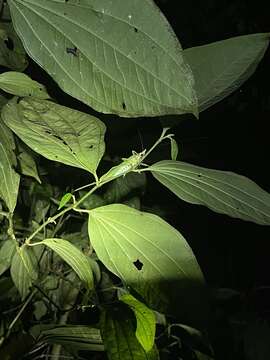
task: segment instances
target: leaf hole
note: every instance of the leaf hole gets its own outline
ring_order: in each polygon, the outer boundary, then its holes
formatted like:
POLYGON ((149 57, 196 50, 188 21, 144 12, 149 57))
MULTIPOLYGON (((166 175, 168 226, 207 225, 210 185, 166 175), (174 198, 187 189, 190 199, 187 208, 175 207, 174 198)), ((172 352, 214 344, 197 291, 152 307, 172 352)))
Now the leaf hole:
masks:
POLYGON ((140 271, 142 269, 143 265, 143 263, 138 259, 134 262, 133 263, 134 265, 137 269, 138 270, 140 271))
POLYGON ((14 50, 14 44, 13 40, 9 37, 7 37, 4 41, 5 44, 8 49, 12 51, 14 50))
POLYGON ((67 54, 72 54, 74 56, 78 56, 78 51, 77 47, 72 47, 74 48, 67 47, 66 50, 67 54))
POLYGON ((123 111, 124 110, 126 110, 126 105, 124 101, 122 104, 123 111))
POLYGON ((135 26, 134 28, 134 32, 137 33, 138 31, 138 30, 135 26))

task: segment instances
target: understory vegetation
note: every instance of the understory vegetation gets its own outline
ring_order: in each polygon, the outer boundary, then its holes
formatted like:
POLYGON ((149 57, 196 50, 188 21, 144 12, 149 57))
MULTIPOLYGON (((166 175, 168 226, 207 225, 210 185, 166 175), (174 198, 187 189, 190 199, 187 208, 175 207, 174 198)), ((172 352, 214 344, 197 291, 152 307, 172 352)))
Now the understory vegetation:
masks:
MULTIPOLYGON (((206 271, 196 256, 191 241, 179 227, 178 220, 188 214, 190 207, 204 208, 248 225, 252 223, 264 228, 270 224, 270 194, 252 180, 239 173, 196 165, 183 159, 184 144, 177 138, 177 126, 182 120, 199 123, 201 113, 233 93, 253 74, 268 48, 270 33, 255 33, 183 49, 169 22, 152 0, 0 0, 1 15, 0 26, 0 107, 0 360, 64 359, 155 360, 159 359, 220 360, 216 353, 216 346, 222 336, 219 323, 224 319, 234 340, 232 353, 235 359, 266 359, 269 353, 268 338, 270 331, 268 323, 260 318, 250 316, 242 293, 236 289, 221 288, 211 291, 204 276, 206 271), (226 307, 236 303, 242 309, 226 318, 226 307), (182 201, 182 213, 177 213, 174 203, 182 201), (253 345, 254 336, 261 339, 261 344, 253 345)), ((194 218, 186 220, 192 226, 194 218)))

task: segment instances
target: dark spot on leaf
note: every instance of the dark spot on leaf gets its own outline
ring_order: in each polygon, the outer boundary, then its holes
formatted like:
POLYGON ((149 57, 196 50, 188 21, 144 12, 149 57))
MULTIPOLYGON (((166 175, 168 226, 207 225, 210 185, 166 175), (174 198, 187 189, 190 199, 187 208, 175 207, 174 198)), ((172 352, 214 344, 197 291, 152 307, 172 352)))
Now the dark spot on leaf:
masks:
POLYGON ((78 56, 77 50, 78 51, 77 47, 71 48, 67 47, 66 50, 67 54, 72 54, 74 56, 78 56))
POLYGON ((198 177, 201 177, 203 175, 199 174, 198 173, 198 177))
POLYGON ((126 110, 126 105, 124 101, 122 104, 123 111, 124 110, 126 110))
POLYGON ((137 34, 138 30, 136 27, 135 28, 134 26, 134 30, 137 34))
POLYGON ((90 144, 89 149, 92 149, 93 147, 93 145, 91 145, 90 144))
POLYGON ((134 266, 140 271, 142 269, 143 265, 143 264, 138 258, 134 263, 133 261, 134 266))
POLYGON ((5 44, 8 49, 12 51, 14 50, 14 44, 13 40, 9 37, 7 37, 4 41, 5 44))

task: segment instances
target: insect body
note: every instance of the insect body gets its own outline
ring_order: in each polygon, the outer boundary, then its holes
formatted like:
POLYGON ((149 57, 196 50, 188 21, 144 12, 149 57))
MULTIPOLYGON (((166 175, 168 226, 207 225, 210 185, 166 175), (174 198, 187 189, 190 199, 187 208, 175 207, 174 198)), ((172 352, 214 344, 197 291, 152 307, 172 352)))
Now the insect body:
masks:
POLYGON ((145 154, 146 150, 143 151, 137 154, 135 151, 132 151, 132 155, 128 158, 122 158, 123 162, 113 167, 105 174, 100 178, 99 182, 101 183, 105 183, 125 175, 129 172, 136 169, 140 164, 145 154))

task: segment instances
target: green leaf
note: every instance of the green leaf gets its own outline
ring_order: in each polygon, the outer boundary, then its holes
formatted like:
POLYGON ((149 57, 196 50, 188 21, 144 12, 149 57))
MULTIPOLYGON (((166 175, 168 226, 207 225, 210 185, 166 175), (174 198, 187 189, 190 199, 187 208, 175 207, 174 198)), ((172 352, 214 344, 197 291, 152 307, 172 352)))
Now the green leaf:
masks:
POLYGON ((1 22, 0 25, 0 65, 7 67, 13 70, 20 71, 24 71, 28 65, 26 54, 22 44, 19 38, 15 32, 12 23, 7 23, 1 22), (13 46, 8 46, 11 45, 13 46))
POLYGON ((40 300, 36 301, 33 303, 34 307, 33 313, 35 317, 36 320, 39 321, 46 315, 48 311, 47 304, 44 303, 44 301, 40 300))
MULTIPOLYGON (((39 226, 38 223, 39 224, 45 221, 45 218, 50 208, 51 204, 49 199, 43 198, 39 198, 34 200, 36 201, 32 203, 32 207, 33 219, 37 224, 37 227, 39 226)), ((47 235, 48 237, 48 233, 49 229, 47 232, 47 235)))
POLYGON ((20 170, 21 174, 26 175, 24 176, 29 176, 33 178, 38 182, 41 184, 41 180, 40 180, 36 164, 34 159, 29 151, 23 149, 17 157, 18 163, 19 161, 20 170))
POLYGON ((37 279, 38 275, 38 263, 32 248, 24 245, 17 249, 15 254, 12 259, 11 270, 10 269, 12 279, 22 298, 23 301, 28 294, 31 286, 33 282, 37 279))
POLYGON ((167 21, 153 1, 137 0, 125 0, 125 7, 122 0, 109 1, 77 0, 62 1, 50 0, 9 0, 12 19, 17 32, 23 41, 26 50, 37 63, 48 72, 64 91, 92 107, 99 112, 108 113, 114 113, 124 117, 149 116, 154 116, 172 113, 181 114, 191 112, 197 114, 197 102, 196 95, 193 89, 193 75, 188 65, 184 62, 181 47, 176 36, 167 21))
POLYGON ((3 245, 1 246, 0 251, 0 275, 1 275, 10 267, 12 259, 14 255, 16 248, 15 242, 10 240, 11 239, 6 239, 8 240, 5 240, 3 245))
POLYGON ((225 40, 187 49, 184 50, 184 56, 191 67, 195 80, 195 87, 198 98, 199 108, 200 112, 219 102, 238 88, 254 73, 258 64, 264 55, 269 45, 269 33, 260 33, 235 37, 225 40))
POLYGON ((4 94, 0 94, 0 110, 2 110, 2 108, 8 101, 8 99, 4 96, 2 95, 4 94))
POLYGON ((63 195, 60 201, 58 209, 59 210, 65 206, 72 198, 73 195, 71 193, 67 193, 63 195))
POLYGON ((49 97, 45 87, 32 79, 24 73, 12 71, 4 72, 4 73, 0 74, 0 89, 1 89, 8 93, 22 97, 27 96, 31 96, 42 99, 48 99, 49 97))
POLYGON ((174 138, 170 138, 171 148, 171 158, 172 160, 176 160, 178 155, 178 145, 175 139, 174 138))
POLYGON ((8 104, 4 106, 2 113, 3 119, 7 126, 13 130, 30 148, 49 159, 80 168, 90 172, 95 173, 100 160, 103 155, 105 147, 104 139, 105 125, 99 120, 92 116, 54 103, 46 100, 28 98, 24 98, 18 103, 15 97, 8 104))
POLYGON ((230 172, 209 169, 182 162, 165 160, 157 163, 148 168, 156 179, 173 192, 177 196, 183 200, 193 204, 203 205, 208 207, 215 212, 222 213, 234 217, 264 225, 270 225, 270 194, 265 191, 252 181, 243 176, 230 172))
POLYGON ((12 132, 9 130, 3 122, 0 115, 0 196, 5 202, 11 214, 14 210, 17 202, 18 191, 19 187, 20 177, 13 168, 16 164, 16 158, 14 153, 15 145, 12 132))
POLYGON ((90 257, 87 257, 88 260, 92 270, 95 282, 95 284, 98 284, 101 280, 102 275, 101 274, 100 264, 97 261, 90 257))
POLYGON ((55 252, 71 267, 88 289, 93 289, 93 275, 91 267, 86 256, 75 246, 69 242, 62 239, 52 238, 43 240, 41 244, 45 245, 51 249, 55 252))
POLYGON ((103 341, 102 340, 99 329, 90 326, 78 325, 49 325, 47 330, 46 328, 43 329, 44 326, 37 325, 30 329, 31 334, 36 338, 36 341, 40 341, 45 342, 51 344, 59 344, 74 349, 78 350, 97 351, 104 351, 103 341))
POLYGON ((135 315, 137 323, 136 330, 135 334, 139 342, 147 353, 149 351, 153 348, 155 339, 156 322, 154 312, 145 305, 130 294, 125 294, 120 297, 120 300, 126 304, 131 308, 135 315))
POLYGON ((145 351, 138 341, 135 335, 132 320, 128 315, 129 315, 123 308, 119 307, 113 309, 111 308, 101 313, 101 318, 100 322, 101 326, 101 334, 103 339, 106 352, 107 352, 108 360, 159 360, 159 355, 155 346, 148 352, 145 351))
POLYGON ((146 300, 148 305, 163 311, 180 312, 184 318, 188 315, 199 317, 196 311, 195 302, 197 307, 200 295, 200 312, 202 312, 204 281, 200 268, 190 248, 182 235, 174 228, 159 217, 150 213, 142 212, 121 204, 112 204, 89 211, 89 233, 90 241, 98 257, 108 269, 119 277, 127 284, 133 287, 146 300), (178 297, 181 298, 181 308, 178 303, 178 297))

